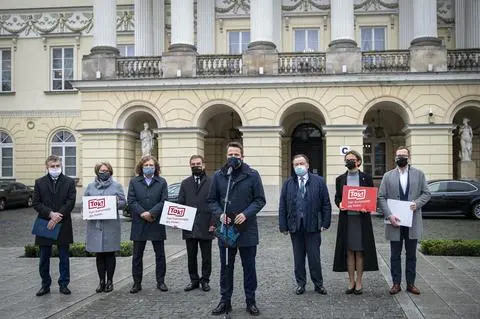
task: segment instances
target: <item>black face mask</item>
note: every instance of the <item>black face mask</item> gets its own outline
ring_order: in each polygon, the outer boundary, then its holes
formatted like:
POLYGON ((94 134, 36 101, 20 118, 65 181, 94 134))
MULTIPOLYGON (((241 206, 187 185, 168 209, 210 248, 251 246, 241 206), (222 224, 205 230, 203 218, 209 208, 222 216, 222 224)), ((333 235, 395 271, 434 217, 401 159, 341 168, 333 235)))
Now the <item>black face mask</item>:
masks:
POLYGON ((228 158, 227 161, 226 165, 229 167, 233 167, 231 168, 236 169, 240 167, 242 163, 242 160, 239 158, 232 156, 228 158))
POLYGON ((347 169, 351 170, 357 167, 356 162, 355 160, 346 160, 345 167, 346 165, 347 169))
POLYGON ((192 167, 191 168, 192 174, 195 176, 202 176, 204 173, 204 171, 202 167, 200 166, 194 166, 192 167))
POLYGON ((102 181, 107 181, 110 177, 110 173, 108 172, 99 172, 98 175, 98 179, 102 181))
POLYGON ((398 167, 402 168, 408 165, 408 158, 406 157, 397 157, 396 159, 396 163, 398 167))

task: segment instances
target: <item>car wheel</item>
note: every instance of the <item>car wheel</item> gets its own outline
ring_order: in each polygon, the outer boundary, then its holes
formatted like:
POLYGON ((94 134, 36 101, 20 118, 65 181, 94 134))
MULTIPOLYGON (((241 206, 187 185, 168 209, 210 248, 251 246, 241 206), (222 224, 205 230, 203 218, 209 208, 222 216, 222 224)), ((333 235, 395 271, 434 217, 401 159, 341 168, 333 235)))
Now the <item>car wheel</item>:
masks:
POLYGON ((33 198, 31 197, 29 197, 27 201, 27 207, 31 207, 33 204, 33 198))
POLYGON ((480 202, 476 202, 473 206, 472 211, 472 217, 478 220, 480 220, 480 202))
POLYGON ((6 207, 6 200, 4 199, 0 199, 0 211, 3 211, 6 207))

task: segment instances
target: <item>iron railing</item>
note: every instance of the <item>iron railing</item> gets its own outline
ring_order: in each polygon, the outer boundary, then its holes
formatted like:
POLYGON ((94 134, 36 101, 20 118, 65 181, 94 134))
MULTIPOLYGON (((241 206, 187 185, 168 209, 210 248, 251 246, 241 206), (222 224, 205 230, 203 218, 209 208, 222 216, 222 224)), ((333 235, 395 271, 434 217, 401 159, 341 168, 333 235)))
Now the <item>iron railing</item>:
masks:
POLYGON ((326 54, 322 52, 311 52, 307 53, 299 52, 297 53, 279 53, 279 58, 278 73, 283 75, 308 74, 321 74, 325 73, 326 58, 326 54))
POLYGON ((370 51, 362 52, 362 72, 368 73, 371 72, 410 72, 410 62, 409 64, 410 52, 407 50, 389 50, 387 51, 370 51))

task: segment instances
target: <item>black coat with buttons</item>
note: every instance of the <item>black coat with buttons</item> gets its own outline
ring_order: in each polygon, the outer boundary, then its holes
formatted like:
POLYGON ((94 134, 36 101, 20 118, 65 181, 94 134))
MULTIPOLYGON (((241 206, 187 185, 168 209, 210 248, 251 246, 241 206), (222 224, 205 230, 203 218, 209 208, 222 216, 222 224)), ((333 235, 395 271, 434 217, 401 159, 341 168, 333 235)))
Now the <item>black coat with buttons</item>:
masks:
POLYGON ((164 225, 159 224, 160 217, 163 209, 164 203, 168 196, 167 183, 165 179, 159 176, 154 176, 149 186, 143 176, 136 176, 131 179, 128 190, 128 204, 130 208, 132 217, 131 235, 130 239, 134 241, 158 241, 166 239, 166 231, 164 225), (150 212, 154 218, 153 222, 145 221, 140 215, 144 212, 150 212))

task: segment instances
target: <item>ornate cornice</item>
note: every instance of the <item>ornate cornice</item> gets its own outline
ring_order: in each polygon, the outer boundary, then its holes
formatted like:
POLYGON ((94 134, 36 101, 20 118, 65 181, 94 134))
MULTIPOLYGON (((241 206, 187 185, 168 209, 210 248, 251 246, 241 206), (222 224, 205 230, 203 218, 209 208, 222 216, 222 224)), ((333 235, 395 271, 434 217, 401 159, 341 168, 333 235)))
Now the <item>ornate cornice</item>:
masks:
POLYGON ((49 110, 43 111, 30 111, 24 110, 26 111, 0 111, 0 117, 17 118, 42 118, 47 117, 51 118, 66 117, 81 117, 80 111, 75 111, 63 110, 53 111, 49 110))
MULTIPOLYGON (((0 10, 0 35, 12 35, 24 37, 40 37, 48 34, 67 33, 87 35, 91 34, 94 23, 92 7, 88 7, 66 8, 54 9, 8 10, 0 10)), ((117 31, 134 31, 134 15, 133 6, 121 6, 117 8, 117 31)))

